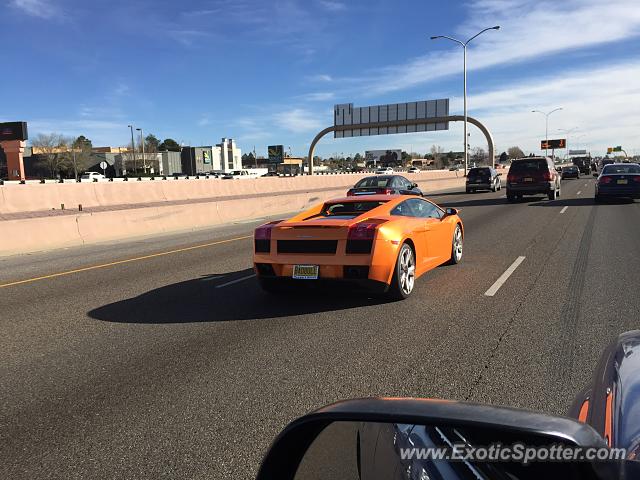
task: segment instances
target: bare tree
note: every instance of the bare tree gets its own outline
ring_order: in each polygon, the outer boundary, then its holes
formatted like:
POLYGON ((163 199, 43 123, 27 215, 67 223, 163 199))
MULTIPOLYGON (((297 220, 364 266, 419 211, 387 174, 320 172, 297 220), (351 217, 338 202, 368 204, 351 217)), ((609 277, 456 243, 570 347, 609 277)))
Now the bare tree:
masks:
POLYGON ((509 158, 513 159, 517 158, 521 158, 525 156, 524 152, 518 146, 509 147, 507 151, 509 158))
POLYGON ((485 162, 487 158, 487 154, 485 150, 483 148, 479 147, 475 147, 472 151, 471 157, 471 161, 477 164, 480 164, 485 162))
POLYGON ((431 157, 432 157, 437 168, 442 168, 444 164, 442 160, 442 158, 443 150, 441 146, 437 145, 433 144, 430 149, 431 157))
POLYGON ((31 142, 35 154, 39 155, 43 164, 45 165, 51 178, 57 177, 58 173, 65 172, 74 167, 71 160, 71 145, 72 141, 60 134, 54 133, 49 134, 38 134, 31 142))

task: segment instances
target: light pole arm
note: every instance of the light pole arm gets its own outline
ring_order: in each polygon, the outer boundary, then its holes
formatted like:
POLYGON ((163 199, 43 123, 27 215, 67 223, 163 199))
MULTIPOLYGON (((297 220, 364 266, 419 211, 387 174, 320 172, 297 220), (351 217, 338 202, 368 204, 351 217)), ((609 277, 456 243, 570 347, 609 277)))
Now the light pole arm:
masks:
POLYGON ((497 30, 501 27, 497 26, 493 26, 495 27, 490 27, 486 28, 470 38, 464 43, 467 44, 474 39, 483 33, 489 30, 497 30))

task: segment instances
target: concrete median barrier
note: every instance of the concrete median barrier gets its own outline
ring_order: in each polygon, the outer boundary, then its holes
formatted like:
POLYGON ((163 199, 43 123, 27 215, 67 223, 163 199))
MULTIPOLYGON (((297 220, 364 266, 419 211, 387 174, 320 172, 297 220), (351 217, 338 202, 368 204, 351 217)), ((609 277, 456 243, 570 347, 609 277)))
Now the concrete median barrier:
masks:
MULTIPOLYGON (((10 186, 11 190, 0 187, 0 214, 7 213, 8 218, 26 210, 40 217, 4 220, 0 221, 3 237, 0 243, 0 255, 31 252, 78 245, 199 229, 226 223, 300 211, 322 201, 344 195, 349 187, 366 175, 329 175, 309 177, 265 178, 250 180, 223 180, 215 179, 187 181, 181 180, 112 183, 29 185, 10 186), (85 208, 83 212, 50 215, 38 210, 53 202, 66 204, 68 209, 77 209, 77 204, 82 203, 85 208), (41 187, 54 187, 43 196, 35 198, 41 187), (30 189, 18 192, 12 189, 30 189)), ((406 176, 419 184, 424 192, 464 187, 464 178, 454 176, 456 172, 430 172, 406 176)))

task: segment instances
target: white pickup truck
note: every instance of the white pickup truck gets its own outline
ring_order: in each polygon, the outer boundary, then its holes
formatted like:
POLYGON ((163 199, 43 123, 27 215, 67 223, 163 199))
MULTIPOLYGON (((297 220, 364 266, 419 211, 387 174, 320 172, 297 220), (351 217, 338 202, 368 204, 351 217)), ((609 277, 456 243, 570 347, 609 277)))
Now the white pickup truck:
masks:
POLYGON ((221 178, 225 179, 244 179, 257 178, 268 172, 268 169, 243 169, 241 170, 234 170, 228 173, 221 178))

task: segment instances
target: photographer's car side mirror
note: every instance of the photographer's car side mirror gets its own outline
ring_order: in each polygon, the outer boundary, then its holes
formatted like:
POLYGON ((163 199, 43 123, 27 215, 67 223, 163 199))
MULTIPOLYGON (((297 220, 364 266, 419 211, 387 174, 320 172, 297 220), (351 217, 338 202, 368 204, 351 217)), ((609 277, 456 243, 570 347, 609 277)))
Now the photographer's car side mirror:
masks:
POLYGON ((459 211, 458 209, 452 208, 447 208, 446 207, 445 212, 447 216, 458 215, 459 211))
POLYGON ((528 463, 512 459, 508 461, 472 459, 463 461, 448 457, 435 461, 431 460, 426 452, 445 451, 452 446, 464 444, 468 447, 488 450, 491 445, 512 446, 519 445, 531 452, 545 452, 550 446, 606 448, 606 442, 591 426, 568 418, 551 416, 522 410, 443 400, 406 398, 370 398, 343 401, 320 409, 294 421, 277 437, 264 459, 257 476, 257 480, 339 480, 350 479, 369 480, 407 478, 453 478, 443 474, 461 469, 469 473, 456 478, 597 478, 590 462, 559 462, 535 461, 536 456, 528 463), (411 477, 398 477, 397 472, 415 472, 411 477), (483 472, 480 476, 470 474, 473 472, 483 472))

